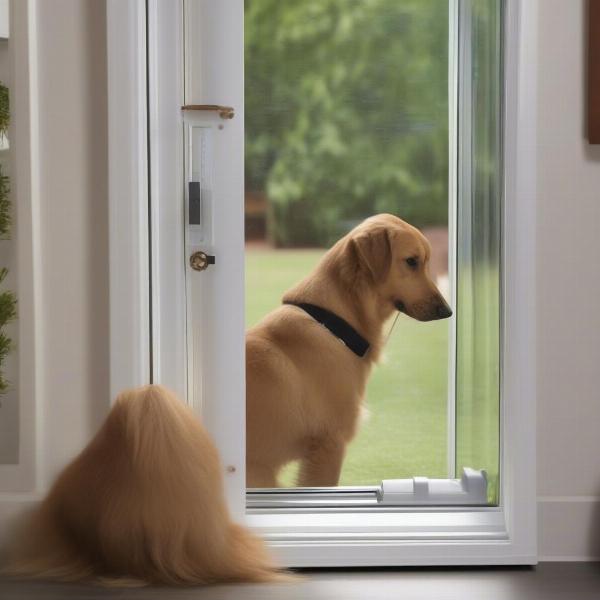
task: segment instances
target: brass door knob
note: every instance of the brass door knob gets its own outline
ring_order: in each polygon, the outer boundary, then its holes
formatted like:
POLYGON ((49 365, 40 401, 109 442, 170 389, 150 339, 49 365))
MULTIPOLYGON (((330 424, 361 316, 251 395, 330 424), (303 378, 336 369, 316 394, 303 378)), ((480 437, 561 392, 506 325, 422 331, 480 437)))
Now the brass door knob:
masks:
POLYGON ((192 254, 191 255, 189 260, 191 268, 197 271, 202 271, 208 268, 208 266, 215 263, 215 256, 209 255, 202 251, 197 251, 192 254))

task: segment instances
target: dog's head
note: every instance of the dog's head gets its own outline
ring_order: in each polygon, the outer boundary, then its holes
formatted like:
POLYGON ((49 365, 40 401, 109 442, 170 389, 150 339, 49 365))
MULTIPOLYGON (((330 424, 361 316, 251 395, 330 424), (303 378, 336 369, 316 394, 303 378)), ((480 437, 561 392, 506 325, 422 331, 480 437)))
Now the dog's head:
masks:
POLYGON ((367 219, 347 236, 347 255, 354 270, 376 293, 380 301, 391 310, 393 307, 420 321, 427 321, 447 318, 452 315, 452 311, 429 275, 429 262, 431 251, 429 242, 417 229, 393 215, 381 214, 367 219))

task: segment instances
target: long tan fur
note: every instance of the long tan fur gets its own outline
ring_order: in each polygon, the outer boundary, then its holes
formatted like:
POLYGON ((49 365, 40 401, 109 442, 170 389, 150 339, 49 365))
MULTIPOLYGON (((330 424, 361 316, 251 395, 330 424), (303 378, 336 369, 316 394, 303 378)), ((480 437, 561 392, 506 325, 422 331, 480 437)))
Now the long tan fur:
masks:
POLYGON ((95 438, 62 473, 29 523, 16 548, 8 571, 13 575, 67 580, 92 580, 109 585, 154 584, 181 585, 229 581, 263 582, 283 578, 276 571, 261 542, 246 529, 232 522, 225 504, 220 462, 216 449, 198 419, 178 398, 164 387, 153 385, 122 393, 95 438))
POLYGON ((361 419, 363 397, 369 373, 381 350, 384 323, 398 308, 410 316, 423 321, 449 317, 451 311, 429 275, 430 244, 418 230, 394 215, 382 214, 369 218, 334 245, 308 277, 284 295, 286 301, 311 303, 332 311, 352 325, 372 346, 364 358, 356 356, 328 331, 300 308, 289 305, 280 306, 249 331, 246 338, 247 416, 247 482, 249 487, 277 487, 279 471, 288 462, 299 459, 301 466, 298 482, 300 486, 337 486, 347 445, 353 438, 361 419))

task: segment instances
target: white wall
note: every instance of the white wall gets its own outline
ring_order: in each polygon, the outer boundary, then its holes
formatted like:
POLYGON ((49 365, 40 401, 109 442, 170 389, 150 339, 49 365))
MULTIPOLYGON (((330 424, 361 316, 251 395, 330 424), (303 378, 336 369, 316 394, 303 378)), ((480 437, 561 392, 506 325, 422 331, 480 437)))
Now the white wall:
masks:
POLYGON ((541 0, 539 4, 538 93, 538 183, 537 279, 538 381, 538 474, 540 554, 543 558, 600 556, 600 146, 588 146, 584 135, 585 113, 585 0, 541 0))
POLYGON ((37 0, 38 58, 38 81, 41 104, 39 115, 41 267, 41 399, 46 431, 41 454, 46 464, 42 472, 54 473, 85 444, 106 413, 109 402, 108 369, 108 249, 106 46, 105 2, 100 0, 37 0))
POLYGON ((20 453, 18 465, 0 465, 0 549, 7 535, 11 520, 29 504, 36 501, 60 469, 81 450, 99 426, 109 407, 109 334, 107 152, 106 6, 103 0, 14 0, 11 4, 11 35, 9 44, 13 65, 11 88, 11 151, 16 218, 19 304, 19 366, 20 453), (28 170, 30 153, 34 164, 39 155, 39 169, 28 170), (34 89, 32 104, 28 102, 29 88, 34 89), (30 40, 27 31, 38 31, 30 40))

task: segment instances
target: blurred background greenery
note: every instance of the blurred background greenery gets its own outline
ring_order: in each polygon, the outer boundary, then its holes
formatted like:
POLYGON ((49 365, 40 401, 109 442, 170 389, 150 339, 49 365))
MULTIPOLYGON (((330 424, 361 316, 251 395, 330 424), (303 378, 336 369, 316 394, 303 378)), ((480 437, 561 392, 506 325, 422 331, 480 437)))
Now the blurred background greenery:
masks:
POLYGON ((448 0, 245 0, 246 169, 247 239, 266 239, 278 247, 321 247, 330 245, 360 220, 375 213, 391 212, 418 226, 448 224, 448 0))

